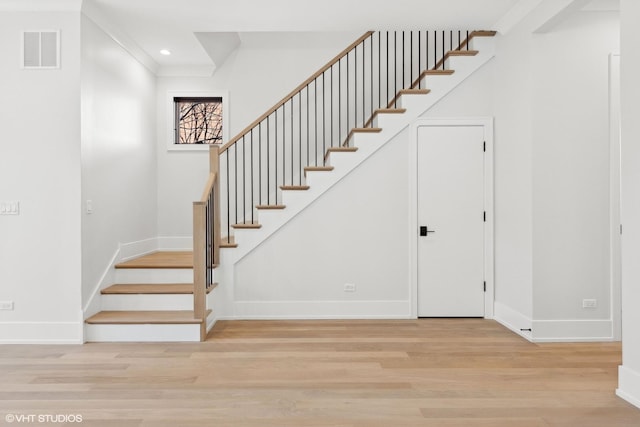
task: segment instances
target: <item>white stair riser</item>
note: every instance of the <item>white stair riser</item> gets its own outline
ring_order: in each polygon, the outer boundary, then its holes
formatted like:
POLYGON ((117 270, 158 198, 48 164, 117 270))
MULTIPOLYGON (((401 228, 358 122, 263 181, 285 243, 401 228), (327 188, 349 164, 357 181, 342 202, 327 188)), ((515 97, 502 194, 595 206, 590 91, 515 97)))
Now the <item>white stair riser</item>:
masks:
POLYGON ((156 284, 169 283, 193 283, 193 269, 116 269, 115 276, 115 283, 130 284, 152 283, 156 284))
POLYGON ((89 324, 85 326, 85 338, 87 342, 196 342, 200 341, 200 324, 89 324))
POLYGON ((312 188, 318 186, 323 186, 333 182, 333 177, 331 172, 323 171, 312 171, 307 173, 306 180, 307 184, 312 188))
POLYGON ((493 51, 495 44, 495 37, 473 37, 469 44, 469 50, 477 50, 481 53, 485 53, 488 51, 493 51))
POLYGON ((159 310, 193 310, 194 299, 192 294, 161 294, 157 295, 141 294, 119 294, 117 295, 102 295, 101 302, 102 306, 102 310, 112 311, 159 310))
POLYGON ((373 126, 378 127, 384 129, 390 126, 394 127, 399 126, 406 122, 406 119, 403 114, 391 113, 383 113, 375 115, 373 126))

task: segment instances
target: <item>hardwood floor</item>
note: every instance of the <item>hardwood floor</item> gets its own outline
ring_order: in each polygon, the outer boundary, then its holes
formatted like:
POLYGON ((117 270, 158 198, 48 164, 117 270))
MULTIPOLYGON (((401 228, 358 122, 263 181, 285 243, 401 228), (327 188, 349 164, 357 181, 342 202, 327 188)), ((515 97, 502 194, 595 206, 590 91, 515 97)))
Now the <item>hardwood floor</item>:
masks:
POLYGON ((172 344, 88 344, 80 346, 42 346, 6 345, 0 347, 0 421, 7 415, 53 414, 82 415, 82 426, 386 426, 394 427, 415 426, 554 426, 583 427, 640 426, 640 411, 614 395, 621 354, 620 343, 531 344, 492 321, 477 319, 425 319, 414 321, 248 321, 218 322, 204 343, 172 344))

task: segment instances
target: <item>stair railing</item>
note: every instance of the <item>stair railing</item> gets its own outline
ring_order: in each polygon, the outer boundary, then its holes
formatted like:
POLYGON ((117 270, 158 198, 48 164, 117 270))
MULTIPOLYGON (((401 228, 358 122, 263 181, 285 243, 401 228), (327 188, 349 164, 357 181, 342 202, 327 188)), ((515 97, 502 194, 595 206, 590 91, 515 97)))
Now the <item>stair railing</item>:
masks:
POLYGON ((201 328, 201 340, 205 340, 206 328, 207 306, 206 300, 207 292, 214 284, 214 268, 219 264, 220 238, 220 203, 219 180, 219 146, 210 146, 210 173, 205 189, 200 200, 193 202, 193 252, 194 296, 194 317, 202 321, 201 328))
POLYGON ((304 190, 303 181, 306 171, 325 167, 325 154, 328 148, 348 146, 353 129, 373 127, 376 110, 398 107, 399 92, 408 89, 423 89, 427 70, 444 69, 447 52, 469 48, 468 41, 474 33, 457 31, 370 31, 364 34, 219 149, 218 183, 222 194, 217 205, 222 207, 220 234, 224 235, 220 244, 228 246, 233 245, 232 229, 239 227, 258 227, 256 209, 274 209, 283 208, 280 190, 304 190))

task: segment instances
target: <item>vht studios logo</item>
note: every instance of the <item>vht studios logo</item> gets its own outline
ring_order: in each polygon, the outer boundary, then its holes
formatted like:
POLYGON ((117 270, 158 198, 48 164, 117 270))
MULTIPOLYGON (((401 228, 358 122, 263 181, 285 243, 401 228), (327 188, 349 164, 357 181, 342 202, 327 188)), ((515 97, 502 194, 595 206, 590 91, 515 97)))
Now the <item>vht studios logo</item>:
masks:
POLYGON ((5 421, 9 423, 82 423, 82 415, 74 414, 7 414, 5 417, 5 421))

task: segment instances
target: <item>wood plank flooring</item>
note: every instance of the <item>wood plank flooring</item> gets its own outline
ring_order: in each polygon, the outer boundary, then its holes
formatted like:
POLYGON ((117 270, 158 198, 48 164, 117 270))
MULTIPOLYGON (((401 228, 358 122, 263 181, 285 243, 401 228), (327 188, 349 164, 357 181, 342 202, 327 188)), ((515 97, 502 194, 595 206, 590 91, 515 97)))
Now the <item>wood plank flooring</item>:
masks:
POLYGON ((620 343, 531 344, 488 319, 426 319, 409 321, 218 321, 206 342, 178 344, 104 344, 32 346, 10 345, 0 346, 0 421, 8 414, 82 414, 82 426, 285 426, 368 426, 460 426, 513 427, 544 426, 591 427, 640 426, 640 410, 616 397, 617 368, 621 361, 620 343))

